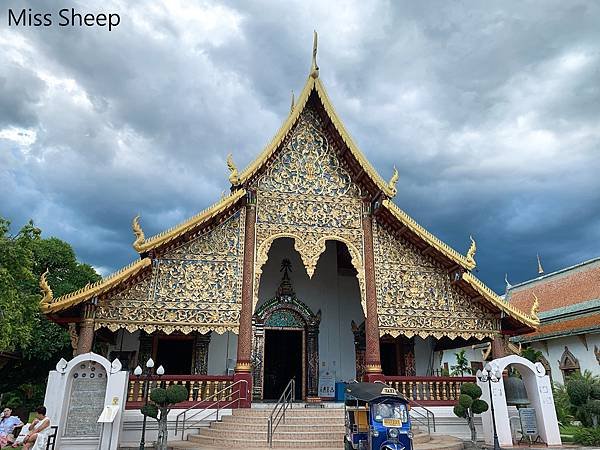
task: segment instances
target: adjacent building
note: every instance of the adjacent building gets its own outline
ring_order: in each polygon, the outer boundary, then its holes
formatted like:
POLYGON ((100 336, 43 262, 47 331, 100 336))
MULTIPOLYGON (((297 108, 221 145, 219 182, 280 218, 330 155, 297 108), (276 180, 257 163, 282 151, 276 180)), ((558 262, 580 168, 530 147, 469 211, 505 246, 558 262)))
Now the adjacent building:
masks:
POLYGON ((513 342, 531 346, 542 353, 541 361, 554 382, 563 383, 568 374, 588 370, 595 374, 600 373, 600 258, 596 258, 513 286, 508 286, 506 297, 508 302, 515 307, 523 309, 532 308, 535 304, 539 305, 540 325, 536 331, 513 338, 513 342))

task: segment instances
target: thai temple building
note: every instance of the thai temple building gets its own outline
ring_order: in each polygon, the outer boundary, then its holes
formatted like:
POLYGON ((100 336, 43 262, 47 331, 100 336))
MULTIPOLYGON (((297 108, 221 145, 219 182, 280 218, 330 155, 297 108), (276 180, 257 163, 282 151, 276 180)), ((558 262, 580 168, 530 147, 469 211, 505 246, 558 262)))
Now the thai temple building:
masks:
POLYGON ((554 382, 564 383, 567 377, 576 372, 583 374, 587 371, 597 375, 600 371, 600 257, 599 257, 550 273, 545 273, 539 262, 539 277, 516 284, 507 286, 507 301, 517 307, 526 308, 538 301, 540 324, 536 331, 512 338, 515 343, 532 347, 541 353, 539 359, 554 382))
MULTIPOLYGON (((394 202, 398 173, 390 168, 389 181, 382 178, 359 149, 337 115, 319 75, 315 45, 311 70, 302 90, 273 139, 247 168, 238 170, 231 155, 228 159, 230 193, 188 220, 152 237, 144 235, 140 217, 133 219, 134 247, 140 256, 128 266, 94 284, 56 299, 43 276, 42 312, 71 332, 74 353, 96 352, 120 361, 131 370, 151 357, 167 371, 163 380, 186 383, 190 388, 190 402, 201 399, 206 389, 216 389, 242 379, 249 383, 253 401, 277 399, 291 378, 296 380, 296 398, 308 399, 333 397, 332 388, 319 381, 385 380, 413 399, 429 404, 453 404, 460 382, 457 378, 439 376, 440 361, 434 359, 441 351, 490 342, 493 355, 502 357, 511 336, 534 332, 539 323, 536 303, 524 310, 515 302, 506 302, 474 276, 476 243, 465 238, 465 254, 456 251, 417 223, 394 202)), ((138 406, 141 397, 132 374, 129 403, 138 406)))

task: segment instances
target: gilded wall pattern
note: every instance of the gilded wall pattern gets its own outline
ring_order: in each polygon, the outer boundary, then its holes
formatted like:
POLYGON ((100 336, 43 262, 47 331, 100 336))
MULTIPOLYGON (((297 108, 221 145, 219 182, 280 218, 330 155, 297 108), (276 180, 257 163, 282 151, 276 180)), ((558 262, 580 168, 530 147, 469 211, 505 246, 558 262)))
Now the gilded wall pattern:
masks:
POLYGON ((469 338, 473 336, 479 339, 495 335, 500 328, 499 319, 474 302, 457 287, 451 284, 449 275, 445 269, 432 259, 422 254, 411 244, 404 240, 396 238, 376 222, 374 229, 374 244, 377 297, 380 335, 389 334, 395 337, 401 334, 410 337, 417 335, 424 338, 431 335, 439 339, 444 336, 469 338))
POLYGON ((207 233, 168 251, 153 261, 152 270, 138 282, 122 291, 100 300, 96 314, 96 326, 105 326, 114 331, 119 328, 125 328, 130 331, 141 329, 149 333, 159 329, 168 334, 176 330, 187 334, 192 331, 203 333, 232 331, 237 333, 241 306, 241 295, 245 210, 242 209, 226 221, 207 233))
POLYGON ((302 113, 294 129, 283 143, 283 147, 264 173, 255 183, 257 195, 256 246, 254 292, 254 307, 257 302, 262 266, 266 263, 271 243, 279 237, 292 237, 308 274, 312 279, 320 255, 325 251, 327 240, 337 240, 345 243, 349 250, 353 264, 357 270, 363 308, 365 311, 362 220, 362 203, 358 186, 352 182, 350 175, 341 165, 324 132, 324 124, 316 112, 307 107, 302 113))

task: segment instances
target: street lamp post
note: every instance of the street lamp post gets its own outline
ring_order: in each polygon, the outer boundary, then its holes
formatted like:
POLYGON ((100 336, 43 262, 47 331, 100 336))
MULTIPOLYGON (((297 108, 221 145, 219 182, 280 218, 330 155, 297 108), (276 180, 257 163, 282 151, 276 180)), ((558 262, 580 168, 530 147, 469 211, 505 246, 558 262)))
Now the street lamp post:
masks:
POLYGON ((499 369, 493 367, 488 363, 483 370, 478 370, 476 376, 478 380, 484 383, 487 383, 488 385, 490 400, 490 405, 492 418, 493 432, 493 450, 502 450, 499 444, 495 420, 495 416, 492 393, 492 382, 495 383, 499 382, 502 378, 502 375, 499 369))
MULTIPOLYGON (((138 380, 142 380, 143 384, 143 389, 144 407, 148 406, 149 389, 149 385, 152 378, 154 374, 154 361, 150 357, 145 364, 146 370, 145 372, 139 365, 135 368, 134 373, 138 380)), ((143 414, 143 422, 141 438, 140 443, 139 450, 145 450, 145 442, 146 422, 147 418, 146 414, 143 414)), ((165 373, 163 366, 161 364, 156 371, 156 375, 161 376, 165 373)))

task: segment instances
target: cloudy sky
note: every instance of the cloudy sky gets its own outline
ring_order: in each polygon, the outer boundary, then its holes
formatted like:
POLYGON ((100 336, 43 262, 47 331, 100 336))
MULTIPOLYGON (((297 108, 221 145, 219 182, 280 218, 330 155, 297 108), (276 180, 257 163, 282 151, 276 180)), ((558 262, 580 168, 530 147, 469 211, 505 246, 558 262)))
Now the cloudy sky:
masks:
POLYGON ((547 273, 600 255, 600 3, 592 1, 437 2, 353 1, 337 3, 305 0, 292 2, 122 1, 59 2, 61 8, 73 6, 80 12, 111 12, 121 14, 121 23, 117 29, 7 27, 8 7, 59 14, 56 1, 6 1, 0 4, 0 215, 11 219, 15 230, 31 217, 47 236, 56 236, 73 244, 79 258, 106 274, 135 259, 130 222, 138 211, 147 236, 178 223, 214 202, 229 185, 225 157, 230 151, 241 168, 251 161, 271 138, 288 113, 291 89, 299 92, 309 71, 313 29, 319 30, 319 71, 337 111, 362 150, 386 180, 396 164, 400 173, 396 203, 432 232, 463 253, 468 247, 470 233, 478 240, 478 275, 496 291, 503 291, 505 271, 513 284, 537 276, 536 252, 540 254, 547 273))

